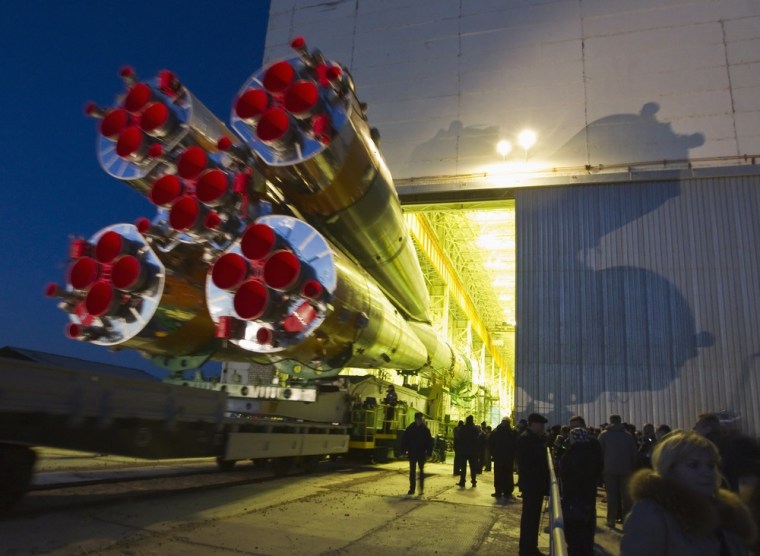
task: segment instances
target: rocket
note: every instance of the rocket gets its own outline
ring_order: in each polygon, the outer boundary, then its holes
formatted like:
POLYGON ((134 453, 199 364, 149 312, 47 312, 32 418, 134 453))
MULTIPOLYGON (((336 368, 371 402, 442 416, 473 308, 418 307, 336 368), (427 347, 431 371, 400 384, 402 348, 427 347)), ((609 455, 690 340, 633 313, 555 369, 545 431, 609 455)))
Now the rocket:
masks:
POLYGON ((149 198, 158 211, 153 219, 109 226, 90 237, 72 240, 64 285, 50 284, 45 290, 69 316, 66 333, 70 338, 116 349, 134 349, 170 370, 210 359, 273 364, 281 372, 307 380, 335 375, 345 368, 392 369, 416 372, 447 384, 460 384, 470 379, 471 364, 434 331, 430 323, 428 292, 391 176, 377 145, 378 133, 367 123, 366 106, 358 101, 348 68, 328 60, 298 37, 291 44, 296 56, 270 64, 251 75, 234 97, 229 127, 211 113, 172 72, 162 71, 152 80, 140 80, 130 67, 120 71, 126 89, 108 109, 89 104, 84 112, 98 120, 97 157, 104 171, 149 198))

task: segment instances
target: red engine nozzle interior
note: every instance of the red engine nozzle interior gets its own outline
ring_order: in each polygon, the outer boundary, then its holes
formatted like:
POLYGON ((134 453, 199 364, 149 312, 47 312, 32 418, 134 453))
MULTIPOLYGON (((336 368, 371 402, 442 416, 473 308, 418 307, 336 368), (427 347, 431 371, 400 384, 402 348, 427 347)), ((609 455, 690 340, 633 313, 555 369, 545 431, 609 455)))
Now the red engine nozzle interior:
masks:
POLYGON ((162 102, 157 101, 149 104, 143 112, 140 118, 140 127, 147 132, 152 132, 164 126, 169 119, 169 108, 162 102))
POLYGON ((87 312, 91 315, 97 317, 103 316, 111 312, 115 305, 116 296, 113 287, 109 281, 102 280, 95 283, 89 290, 85 299, 85 307, 87 312))
POLYGON ((129 290, 138 286, 142 280, 143 274, 143 268, 138 258, 132 255, 125 255, 120 257, 115 261, 111 270, 111 280, 114 287, 121 290, 129 290))
POLYGON ((95 247, 95 257, 100 263, 108 264, 112 262, 117 256, 121 254, 124 247, 124 242, 122 236, 118 233, 114 231, 108 231, 100 237, 95 247))
POLYGON ((316 85, 310 81, 302 80, 296 82, 289 87, 285 95, 284 103, 287 110, 296 115, 307 114, 314 110, 318 103, 319 99, 319 91, 316 85))
POLYGON ((264 90, 256 88, 251 88, 244 92, 238 99, 235 105, 235 111, 238 117, 245 120, 256 120, 269 108, 270 100, 268 93, 264 90))
POLYGON ((266 308, 268 300, 268 294, 266 286, 257 280, 249 280, 240 287, 235 294, 233 302, 235 311, 241 319, 248 320, 253 320, 261 316, 264 312, 266 308))
POLYGON ((274 64, 267 69, 262 80, 264 87, 269 91, 276 94, 281 93, 291 84, 295 76, 295 70, 288 61, 281 61, 274 64))
POLYGON ((243 255, 250 260, 260 260, 266 257, 271 252, 275 245, 276 241, 276 236, 274 230, 269 226, 265 224, 252 224, 245 231, 241 239, 240 245, 243 255))
POLYGON ((185 150, 180 156, 177 165, 177 171, 180 176, 186 179, 195 180, 206 167, 207 163, 207 156, 205 151, 201 147, 193 146, 185 150))
POLYGON ((293 287, 298 279, 301 269, 301 265, 299 259, 292 251, 286 250, 281 250, 271 255, 264 265, 264 281, 270 287, 276 290, 285 291, 293 287))
POLYGON ((186 195, 177 200, 172 206, 170 211, 169 222, 172 228, 179 231, 187 230, 193 227, 197 222, 201 212, 199 202, 192 196, 186 195))
POLYGON ((91 257, 81 257, 70 266, 68 274, 68 281, 74 289, 83 290, 87 288, 97 281, 100 273, 99 263, 91 257))
POLYGON ((137 153, 143 143, 143 138, 141 129, 136 126, 130 126, 123 130, 118 137, 116 149, 118 156, 125 158, 137 153))
POLYGON ((152 97, 152 93, 150 87, 145 83, 137 83, 130 88, 124 100, 124 108, 130 112, 138 112, 149 102, 152 97))
POLYGON ((158 179, 154 182, 150 192, 150 200, 155 204, 159 206, 167 206, 174 202, 183 193, 183 187, 180 179, 175 174, 166 174, 158 179))
POLYGON ((208 204, 212 204, 219 201, 229 189, 229 177, 224 171, 217 169, 212 169, 203 173, 199 178, 196 185, 196 196, 202 202, 208 204))
POLYGON ((238 287, 246 279, 249 270, 249 266, 246 260, 236 253, 228 253, 219 258, 213 266, 211 278, 215 286, 224 290, 232 290, 238 287))
POLYGON ((116 108, 107 112, 100 122, 100 133, 104 136, 110 139, 116 138, 129 123, 129 117, 126 111, 121 108, 116 108))
POLYGON ((272 108, 262 115, 257 125, 256 132, 259 139, 265 142, 271 142, 283 139, 290 128, 290 121, 287 112, 280 108, 272 108))
POLYGON ((308 280, 302 287, 301 292, 304 297, 311 299, 317 299, 321 295, 323 291, 323 287, 319 281, 315 280, 308 280))

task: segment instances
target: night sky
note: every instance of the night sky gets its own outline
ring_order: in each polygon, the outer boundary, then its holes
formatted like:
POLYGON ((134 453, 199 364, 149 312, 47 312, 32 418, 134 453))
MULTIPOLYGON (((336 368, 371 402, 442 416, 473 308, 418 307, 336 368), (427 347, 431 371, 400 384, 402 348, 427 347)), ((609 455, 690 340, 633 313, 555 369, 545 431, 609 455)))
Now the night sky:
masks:
POLYGON ((166 1, 27 1, 7 3, 0 17, 0 115, 0 189, 2 193, 0 231, 3 265, 0 301, 0 346, 14 346, 155 371, 156 376, 166 375, 133 351, 114 353, 105 348, 67 339, 64 334, 67 315, 42 293, 49 281, 64 282, 70 236, 88 237, 109 224, 134 222, 140 216, 154 217, 155 209, 140 194, 106 174, 98 164, 95 148, 98 121, 84 116, 83 108, 88 100, 107 108, 124 86, 117 72, 126 65, 133 66, 139 78, 150 79, 162 68, 174 71, 186 87, 222 120, 228 122, 232 99, 249 75, 261 66, 269 6, 268 0, 166 1))

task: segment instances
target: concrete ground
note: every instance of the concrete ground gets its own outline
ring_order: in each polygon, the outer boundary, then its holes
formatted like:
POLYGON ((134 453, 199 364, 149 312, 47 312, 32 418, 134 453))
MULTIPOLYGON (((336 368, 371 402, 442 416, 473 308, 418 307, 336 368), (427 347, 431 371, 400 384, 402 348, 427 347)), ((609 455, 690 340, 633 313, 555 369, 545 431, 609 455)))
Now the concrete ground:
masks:
MULTIPOLYGON (((147 500, 122 501, 117 504, 47 513, 36 517, 6 518, 0 522, 0 554, 15 555, 33 554, 182 555, 239 554, 319 554, 404 555, 517 554, 521 500, 498 501, 490 496, 493 491, 492 472, 479 475, 477 487, 458 487, 450 464, 426 464, 427 477, 424 496, 408 496, 408 463, 401 461, 387 464, 338 469, 322 463, 317 474, 288 477, 257 484, 165 495, 147 500)), ((618 554, 619 534, 603 529, 598 529, 599 554, 618 554)), ((545 531, 539 535, 539 549, 548 554, 549 538, 545 531)), ((108 458, 97 458, 98 466, 108 465, 108 458)), ((600 504, 598 511, 602 525, 605 508, 600 504)), ((41 465, 46 469, 61 469, 56 465, 41 465)), ((543 517, 542 528, 548 523, 548 514, 543 517)))

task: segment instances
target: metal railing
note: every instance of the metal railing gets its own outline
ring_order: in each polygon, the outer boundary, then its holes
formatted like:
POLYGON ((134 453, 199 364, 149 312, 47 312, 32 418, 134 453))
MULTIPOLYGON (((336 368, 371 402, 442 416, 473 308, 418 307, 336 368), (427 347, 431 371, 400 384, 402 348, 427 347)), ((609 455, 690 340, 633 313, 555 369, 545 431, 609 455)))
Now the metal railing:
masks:
POLYGON ((553 556, 567 556, 568 552, 564 530, 564 522, 559 485, 554 468, 554 463, 551 449, 547 447, 547 456, 549 468, 550 480, 549 508, 550 510, 549 532, 550 540, 550 554, 553 556))

